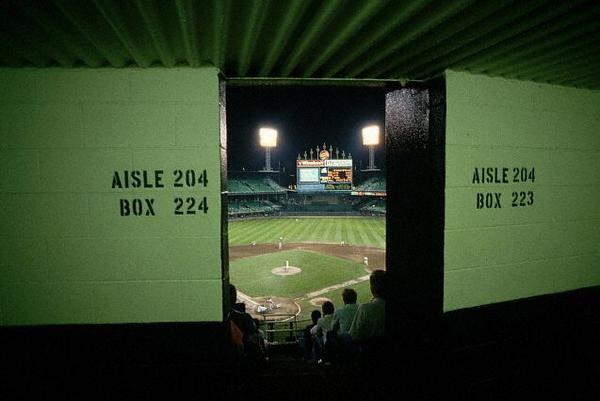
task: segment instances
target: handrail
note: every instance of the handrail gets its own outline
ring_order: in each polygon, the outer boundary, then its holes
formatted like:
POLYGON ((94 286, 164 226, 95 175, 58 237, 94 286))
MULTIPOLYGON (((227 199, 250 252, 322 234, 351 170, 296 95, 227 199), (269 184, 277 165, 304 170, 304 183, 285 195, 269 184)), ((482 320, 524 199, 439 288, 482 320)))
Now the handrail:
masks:
POLYGON ((273 313, 275 314, 263 315, 262 324, 264 327, 265 336, 268 343, 273 343, 277 342, 275 336, 276 333, 289 333, 284 342, 292 342, 296 341, 297 334, 302 331, 298 329, 298 322, 296 314, 280 313, 273 313), (274 319, 274 318, 286 317, 289 319, 274 319), (281 328, 275 328, 277 327, 283 327, 281 328))

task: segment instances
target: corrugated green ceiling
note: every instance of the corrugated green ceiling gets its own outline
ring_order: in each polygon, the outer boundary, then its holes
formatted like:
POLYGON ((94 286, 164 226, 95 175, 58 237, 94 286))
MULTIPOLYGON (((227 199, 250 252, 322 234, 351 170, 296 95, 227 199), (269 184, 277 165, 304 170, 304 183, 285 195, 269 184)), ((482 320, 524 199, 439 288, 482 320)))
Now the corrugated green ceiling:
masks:
POLYGON ((600 89, 600 1, 486 0, 415 0, 411 1, 363 0, 215 0, 211 1, 175 0, 54 0, 38 1, 0 0, 0 66, 68 67, 189 66, 215 65, 229 77, 424 79, 437 75, 448 68, 505 77, 600 89))

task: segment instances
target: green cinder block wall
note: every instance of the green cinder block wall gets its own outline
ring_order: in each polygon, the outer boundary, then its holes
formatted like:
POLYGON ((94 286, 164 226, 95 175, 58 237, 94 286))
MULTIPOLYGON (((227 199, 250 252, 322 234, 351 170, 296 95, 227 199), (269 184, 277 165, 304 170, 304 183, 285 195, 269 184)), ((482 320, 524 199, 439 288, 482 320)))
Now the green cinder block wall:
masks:
POLYGON ((219 90, 218 71, 213 68, 196 69, 0 69, 0 222, 0 325, 199 321, 217 321, 222 319, 221 271, 219 90), (156 170, 163 170, 160 188, 113 188, 113 173, 126 171, 147 171, 151 178, 156 170), (132 200, 152 199, 153 214, 121 216, 121 199, 132 200), (187 186, 185 173, 192 169, 197 178, 187 186), (193 198, 195 214, 187 214, 188 198, 193 198), (176 170, 182 170, 181 187, 175 187, 176 170), (181 215, 176 215, 177 197, 182 199, 181 215), (208 210, 197 208, 205 197, 208 210), (198 178, 206 170, 206 185, 198 178))
POLYGON ((444 311, 452 310, 509 300, 600 285, 600 92, 447 71, 446 171, 444 311), (492 182, 480 182, 475 175, 475 168, 491 168, 492 182), (506 181, 502 176, 502 168, 508 168, 506 181), (485 200, 488 193, 492 194, 487 205, 485 200), (521 177, 521 170, 526 170, 525 177, 521 177), (478 192, 483 201, 478 204, 478 192))

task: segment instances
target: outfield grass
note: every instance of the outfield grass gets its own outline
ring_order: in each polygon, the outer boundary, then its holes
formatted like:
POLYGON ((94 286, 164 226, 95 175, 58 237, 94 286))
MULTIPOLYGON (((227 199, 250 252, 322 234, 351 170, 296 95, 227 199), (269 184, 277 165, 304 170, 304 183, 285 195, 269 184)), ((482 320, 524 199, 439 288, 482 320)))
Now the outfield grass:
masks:
POLYGON ((251 296, 280 296, 293 298, 302 296, 306 293, 356 278, 367 274, 362 264, 345 259, 308 251, 289 250, 240 259, 230 262, 230 280, 243 292, 251 296), (287 259, 290 265, 301 268, 302 272, 296 275, 282 276, 273 274, 271 270, 276 267, 284 266, 287 259))
POLYGON ((241 245, 248 245, 254 241, 259 244, 264 243, 277 244, 279 237, 283 237, 285 242, 337 243, 344 241, 350 245, 360 245, 381 248, 385 248, 385 228, 386 222, 385 217, 356 217, 346 218, 324 217, 287 217, 285 218, 273 218, 238 220, 229 220, 229 242, 230 246, 241 245))

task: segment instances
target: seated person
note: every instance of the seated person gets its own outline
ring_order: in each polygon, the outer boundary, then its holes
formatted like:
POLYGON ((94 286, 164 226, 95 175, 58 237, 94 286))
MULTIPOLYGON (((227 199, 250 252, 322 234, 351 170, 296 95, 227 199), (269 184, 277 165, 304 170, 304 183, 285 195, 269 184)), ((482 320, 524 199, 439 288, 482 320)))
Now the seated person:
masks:
POLYGON ((249 360, 259 363, 265 362, 265 359, 263 351, 260 345, 259 333, 254 320, 249 314, 245 312, 245 305, 242 303, 237 303, 237 292, 236 287, 232 284, 230 284, 230 300, 232 307, 229 315, 229 319, 242 333, 243 355, 249 360))
POLYGON ((321 317, 321 312, 318 310, 313 310, 311 313, 311 319, 312 323, 306 326, 303 332, 303 335, 299 343, 303 357, 307 360, 310 360, 314 357, 313 352, 313 340, 311 332, 311 329, 316 326, 318 321, 321 317))
POLYGON ((338 309, 334 312, 333 331, 330 338, 328 339, 330 351, 337 363, 344 364, 348 360, 352 359, 355 352, 352 345, 352 339, 348 333, 358 309, 357 300, 357 294, 355 290, 346 287, 341 295, 344 303, 344 307, 338 309))
POLYGON ((245 304, 241 303, 237 303, 237 291, 236 287, 232 284, 229 285, 230 293, 230 298, 231 310, 229 316, 230 320, 241 330, 244 336, 249 335, 256 333, 257 329, 253 319, 249 314, 245 312, 245 304))
POLYGON ((327 334, 333 327, 333 322, 334 306, 331 301, 325 301, 322 305, 323 316, 318 320, 316 325, 311 329, 311 334, 313 335, 314 341, 315 358, 320 361, 322 357, 323 346, 324 348, 327 338, 327 334))
POLYGON ((370 287, 373 297, 370 302, 360 305, 357 310, 351 326, 348 332, 354 341, 363 342, 370 339, 383 337, 385 333, 385 301, 386 287, 385 283, 386 279, 385 271, 381 270, 374 270, 370 276, 370 287))
POLYGON ((356 291, 350 288, 345 288, 342 294, 342 298, 344 303, 344 307, 335 310, 333 317, 333 326, 339 334, 348 332, 351 326, 358 307, 356 303, 357 299, 357 295, 356 291))
POLYGON ((267 354, 268 356, 268 344, 266 340, 265 330, 260 329, 260 323, 259 319, 255 318, 254 317, 254 321, 256 328, 257 326, 257 338, 259 346, 262 352, 266 359, 268 359, 267 354))

